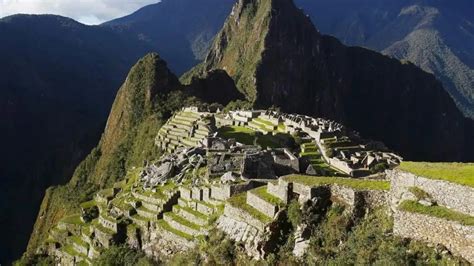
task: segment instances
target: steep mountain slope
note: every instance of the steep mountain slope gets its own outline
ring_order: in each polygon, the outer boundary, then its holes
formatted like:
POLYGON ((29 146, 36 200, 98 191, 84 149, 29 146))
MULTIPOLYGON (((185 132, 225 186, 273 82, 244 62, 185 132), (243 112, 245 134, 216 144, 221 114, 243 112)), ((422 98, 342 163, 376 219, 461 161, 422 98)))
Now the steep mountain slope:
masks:
POLYGON ((4 151, 0 157, 3 162, 0 166, 0 210, 10 215, 0 217, 0 231, 7 236, 0 240, 0 264, 18 256, 25 245, 44 191, 48 186, 64 183, 72 174, 77 165, 98 141, 116 91, 129 69, 136 60, 151 51, 164 51, 176 68, 182 72, 196 63, 200 48, 207 49, 206 43, 211 40, 223 23, 232 5, 217 5, 225 1, 201 1, 206 3, 197 5, 196 1, 168 0, 141 10, 130 16, 99 26, 86 26, 64 17, 44 15, 37 16, 17 15, 0 19, 0 35, 5 36, 0 43, 0 117, 4 118, 0 123, 0 143, 4 151), (8 235, 14 233, 14 242, 10 241, 8 235))
POLYGON ((145 56, 131 69, 125 81, 119 90, 110 112, 105 130, 98 144, 81 164, 77 168, 68 184, 48 189, 42 203, 28 246, 28 253, 33 252, 44 239, 50 227, 67 214, 77 209, 80 202, 91 198, 98 189, 109 187, 116 182, 125 178, 128 171, 142 165, 145 160, 158 158, 159 152, 154 142, 157 133, 162 124, 170 117, 172 113, 184 106, 195 105, 206 105, 206 102, 226 104, 231 100, 242 98, 235 87, 229 85, 230 78, 223 73, 217 72, 211 73, 208 77, 196 80, 188 86, 183 86, 168 68, 166 63, 157 54, 153 53, 145 56), (215 95, 209 86, 222 89, 217 94, 221 93, 222 97, 214 102, 215 95))
POLYGON ((332 118, 351 126, 369 138, 382 140, 391 148, 401 152, 407 159, 422 160, 466 160, 470 158, 468 153, 470 145, 469 136, 472 122, 465 120, 439 82, 432 76, 410 64, 404 64, 366 49, 346 47, 334 38, 322 35, 316 30, 309 18, 296 8, 291 0, 241 0, 235 6, 223 29, 218 35, 204 63, 183 76, 183 81, 215 69, 224 69, 235 79, 238 89, 259 107, 278 106, 284 111, 301 113, 332 118))
POLYGON ((350 45, 364 46, 381 51, 385 54, 401 59, 409 60, 426 71, 432 73, 443 82, 444 87, 448 91, 465 114, 472 117, 474 108, 474 25, 474 5, 472 1, 462 0, 453 2, 448 1, 430 0, 421 1, 417 0, 405 0, 401 1, 387 0, 380 1, 368 0, 354 2, 347 0, 325 1, 297 0, 297 5, 302 7, 310 16, 322 32, 336 36, 342 41, 350 45))
POLYGON ((30 250, 33 249, 51 224, 70 210, 78 207, 78 199, 88 198, 90 191, 110 185, 119 178, 123 177, 129 162, 137 163, 146 156, 157 152, 152 142, 153 138, 146 138, 146 134, 155 135, 161 124, 161 117, 154 112, 159 106, 160 101, 173 89, 179 86, 178 80, 168 69, 165 63, 156 55, 152 54, 147 56, 138 62, 132 69, 125 82, 118 93, 109 116, 106 128, 98 145, 76 170, 70 182, 65 186, 55 187, 48 190, 42 204, 40 212, 29 245, 30 250))
POLYGON ((204 59, 209 47, 215 35, 222 26, 235 0, 165 0, 155 4, 147 6, 128 16, 105 23, 104 26, 109 26, 122 33, 126 36, 135 36, 152 45, 161 56, 170 62, 170 68, 178 74, 185 72, 204 59))
POLYGON ((77 165, 87 154, 96 142, 115 92, 127 70, 148 49, 137 41, 123 38, 109 29, 85 26, 70 19, 56 16, 37 16, 20 15, 0 19, 0 35, 4 36, 0 44, 0 145, 3 151, 0 156, 0 208, 3 213, 9 213, 0 217, 0 227, 3 236, 0 241, 0 263, 19 255, 26 243, 38 208, 45 189, 52 184, 63 183, 72 173, 77 165))

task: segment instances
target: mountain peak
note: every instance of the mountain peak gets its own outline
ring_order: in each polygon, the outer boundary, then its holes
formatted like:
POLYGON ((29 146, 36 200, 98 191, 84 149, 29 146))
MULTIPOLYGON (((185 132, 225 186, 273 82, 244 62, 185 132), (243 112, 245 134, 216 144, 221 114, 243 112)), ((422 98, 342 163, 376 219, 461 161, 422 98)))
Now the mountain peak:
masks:
POLYGON ((205 61, 200 65, 186 74, 183 79, 189 82, 193 76, 205 76, 206 72, 218 69, 225 70, 235 82, 236 86, 256 107, 263 108, 278 106, 283 111, 291 113, 299 113, 333 119, 346 124, 372 139, 381 139, 393 149, 401 151, 403 156, 409 159, 450 160, 466 160, 465 147, 469 129, 468 124, 440 83, 431 75, 410 64, 403 64, 399 61, 369 50, 357 47, 346 47, 333 37, 321 35, 306 15, 294 5, 292 0, 240 0, 235 5, 223 28, 217 37, 205 61), (456 142, 445 143, 441 140, 449 138, 450 132, 456 132, 456 142), (443 143, 443 155, 434 150, 438 143, 443 143), (420 128, 416 133, 407 133, 407 128, 420 128), (395 121, 388 130, 384 121, 395 121))
POLYGON ((117 139, 123 138, 128 133, 126 132, 140 122, 154 111, 156 102, 156 97, 161 94, 167 94, 172 90, 178 88, 180 84, 176 76, 169 70, 165 61, 161 59, 159 55, 155 53, 150 53, 138 61, 138 62, 131 70, 122 86, 118 92, 108 119, 101 146, 108 150, 107 146, 112 146, 117 143, 117 139))
POLYGON ((196 73, 201 75, 214 69, 223 69, 234 78, 237 87, 251 102, 256 102, 258 97, 257 80, 255 75, 259 70, 261 63, 268 51, 284 46, 288 47, 287 52, 295 51, 304 57, 307 53, 312 54, 315 46, 305 47, 304 51, 297 49, 308 39, 313 44, 317 42, 319 34, 312 24, 309 18, 296 8, 292 0, 240 0, 234 6, 223 28, 217 36, 213 45, 203 64, 184 76, 188 77, 196 73))

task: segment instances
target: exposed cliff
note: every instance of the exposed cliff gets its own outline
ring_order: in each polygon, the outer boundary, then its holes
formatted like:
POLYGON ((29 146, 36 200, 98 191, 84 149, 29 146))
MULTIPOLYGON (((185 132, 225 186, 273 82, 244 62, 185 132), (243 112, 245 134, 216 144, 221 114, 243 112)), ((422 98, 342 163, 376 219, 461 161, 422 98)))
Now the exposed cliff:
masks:
POLYGON ((241 0, 234 7, 222 30, 218 35, 205 61, 182 77, 183 81, 189 81, 192 76, 198 76, 215 69, 224 69, 235 81, 238 89, 259 107, 278 106, 284 111, 320 116, 335 119, 359 131, 369 138, 382 140, 391 148, 401 152, 404 157, 410 159, 435 160, 468 160, 473 156, 467 154, 472 144, 469 140, 472 122, 464 118, 442 86, 434 77, 411 64, 405 64, 377 53, 361 48, 344 46, 337 39, 319 34, 307 16, 297 9, 291 0, 241 0))

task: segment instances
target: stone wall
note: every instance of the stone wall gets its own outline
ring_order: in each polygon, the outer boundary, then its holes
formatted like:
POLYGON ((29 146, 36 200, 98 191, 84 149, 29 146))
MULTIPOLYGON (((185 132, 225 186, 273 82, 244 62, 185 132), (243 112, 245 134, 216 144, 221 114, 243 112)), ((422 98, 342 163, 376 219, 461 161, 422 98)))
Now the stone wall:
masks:
POLYGON ((267 216, 271 218, 273 218, 277 212, 278 211, 278 207, 269 202, 265 201, 267 200, 262 199, 251 191, 247 191, 247 197, 246 202, 247 204, 253 207, 267 216))
POLYGON ((269 182, 267 185, 267 192, 282 200, 285 204, 288 203, 289 189, 289 188, 288 184, 284 185, 280 185, 279 183, 275 183, 269 182))
POLYGON ((459 224, 459 223, 442 219, 425 215, 399 211, 399 210, 394 213, 394 234, 402 237, 409 238, 431 243, 439 243, 447 247, 453 254, 458 255, 473 263, 474 263, 474 226, 464 226, 459 224))
POLYGON ((437 204, 461 212, 474 216, 474 188, 460 185, 445 181, 425 178, 417 176, 413 174, 398 170, 387 171, 387 175, 391 180, 391 204, 394 209, 402 200, 411 199, 412 195, 408 190, 411 187, 417 187, 428 193, 437 204))
POLYGON ((257 187, 261 185, 261 182, 251 181, 250 182, 239 184, 231 184, 213 185, 211 188, 211 197, 214 199, 225 201, 234 195, 244 192, 257 187))
POLYGON ((255 258, 260 258, 261 256, 260 248, 261 244, 260 242, 263 240, 263 235, 261 231, 246 222, 240 221, 228 216, 224 215, 219 218, 217 222, 217 228, 221 230, 227 234, 229 238, 235 241, 244 243, 245 249, 248 255, 255 258))
POLYGON ((224 210, 224 216, 226 216, 238 221, 244 222, 255 228, 259 230, 264 231, 265 225, 264 223, 250 215, 246 212, 229 204, 226 204, 224 210))

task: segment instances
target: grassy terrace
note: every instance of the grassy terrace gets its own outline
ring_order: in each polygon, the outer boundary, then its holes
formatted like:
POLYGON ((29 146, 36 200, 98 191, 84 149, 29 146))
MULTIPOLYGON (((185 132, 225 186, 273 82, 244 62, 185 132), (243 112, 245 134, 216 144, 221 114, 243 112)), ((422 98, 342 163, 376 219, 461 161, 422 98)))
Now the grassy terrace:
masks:
POLYGON ((390 190, 390 181, 367 180, 350 178, 334 177, 319 177, 315 176, 295 175, 291 175, 289 176, 283 177, 285 181, 292 182, 314 187, 324 185, 330 185, 335 184, 348 187, 359 190, 390 190))
POLYGON ((94 220, 92 223, 93 227, 100 231, 105 233, 109 235, 114 235, 115 233, 114 231, 101 225, 97 220, 94 220))
POLYGON ((76 251, 72 245, 67 245, 63 247, 62 246, 61 251, 62 251, 72 256, 82 256, 81 254, 76 251))
POLYGON ((246 192, 235 195, 226 201, 232 206, 241 209, 245 211, 250 215, 263 223, 268 223, 272 221, 271 218, 260 212, 246 203, 246 192))
POLYGON ((439 163, 417 162, 402 162, 398 169, 412 173, 416 175, 426 177, 426 178, 442 180, 451 182, 471 187, 474 187, 474 163, 439 163))
POLYGON ((174 213, 170 212, 163 214, 173 219, 175 221, 185 226, 195 230, 200 230, 201 228, 200 226, 187 220, 180 216, 174 213))
POLYGON ((232 138, 241 143, 248 145, 253 145, 256 137, 257 139, 257 144, 258 144, 265 148, 267 147, 274 148, 279 148, 285 146, 281 143, 285 143, 289 138, 293 138, 290 135, 281 133, 274 136, 270 134, 266 135, 258 135, 257 137, 257 132, 249 128, 245 127, 232 126, 230 127, 223 127, 219 129, 219 136, 227 139, 232 138))
POLYGON ((76 244, 80 246, 82 246, 88 248, 89 244, 85 242, 85 241, 80 238, 82 237, 75 236, 71 236, 70 238, 71 242, 76 244))
POLYGON ((156 224, 165 230, 172 233, 176 235, 184 238, 190 241, 194 240, 193 236, 190 235, 175 229, 175 228, 172 227, 167 223, 163 220, 158 220, 156 224))
POLYGON ((68 216, 61 220, 61 222, 68 224, 82 225, 85 224, 81 219, 81 217, 78 213, 77 215, 68 216))
POLYGON ((188 207, 183 207, 178 205, 174 205, 173 208, 175 208, 177 210, 183 210, 189 213, 190 213, 196 217, 206 220, 208 219, 208 216, 193 209, 188 207))
POLYGON ((263 186, 250 191, 252 192, 259 197, 272 204, 278 206, 282 206, 283 204, 282 200, 272 195, 267 192, 267 186, 263 186))
POLYGON ((259 123, 263 124, 267 126, 274 127, 275 125, 271 122, 267 120, 259 118, 254 118, 253 120, 259 123))
POLYGON ((88 201, 80 204, 80 207, 84 209, 88 209, 93 207, 96 206, 97 206, 97 204, 95 200, 90 200, 92 201, 88 201))
POLYGON ((409 212, 422 214, 444 219, 458 222, 464 225, 470 226, 474 226, 474 217, 455 211, 449 209, 445 207, 439 206, 425 206, 420 204, 415 201, 405 201, 400 204, 399 209, 405 211, 409 212))

